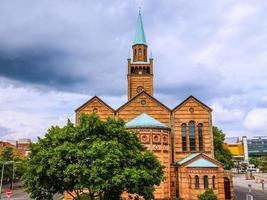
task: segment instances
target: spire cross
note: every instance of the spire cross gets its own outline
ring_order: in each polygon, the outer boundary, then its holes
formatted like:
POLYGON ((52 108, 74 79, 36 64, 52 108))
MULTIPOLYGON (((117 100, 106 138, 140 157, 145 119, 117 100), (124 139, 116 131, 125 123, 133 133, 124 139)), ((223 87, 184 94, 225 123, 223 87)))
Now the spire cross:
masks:
POLYGON ((139 14, 141 14, 141 6, 137 7, 139 8, 139 14))

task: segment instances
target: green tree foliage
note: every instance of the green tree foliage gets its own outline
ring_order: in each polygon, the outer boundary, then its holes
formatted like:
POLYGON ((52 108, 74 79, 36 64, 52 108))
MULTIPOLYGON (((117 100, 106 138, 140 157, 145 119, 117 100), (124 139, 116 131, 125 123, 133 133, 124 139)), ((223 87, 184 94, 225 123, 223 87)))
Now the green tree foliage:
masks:
POLYGON ((94 115, 81 115, 79 122, 79 126, 75 127, 70 121, 62 128, 56 126, 50 128, 44 138, 38 140, 38 142, 30 146, 31 153, 27 165, 27 169, 24 178, 24 185, 32 198, 39 200, 44 199, 52 199, 53 194, 68 191, 71 196, 74 192, 77 196, 76 199, 80 199, 80 192, 87 191, 91 199, 104 199, 115 200, 119 199, 122 192, 125 191, 141 195, 151 200, 154 189, 154 185, 159 185, 163 178, 163 167, 154 154, 141 145, 136 134, 128 131, 124 127, 124 122, 117 120, 111 118, 104 122, 100 120, 98 116, 94 115))
POLYGON ((207 190, 202 194, 198 196, 198 200, 218 200, 217 196, 215 195, 212 189, 209 189, 207 190))
POLYGON ((226 149, 225 150, 223 146, 225 138, 225 134, 219 128, 215 126, 213 126, 213 131, 214 149, 215 159, 224 164, 224 168, 228 170, 232 168, 233 168, 234 164, 233 159, 232 161, 232 156, 229 150, 226 149))
POLYGON ((3 178, 4 182, 9 183, 11 188, 14 181, 19 179, 21 178, 23 174, 25 169, 24 160, 13 154, 13 149, 9 147, 5 147, 7 148, 4 148, 0 156, 0 159, 1 171, 4 163, 5 163, 4 170, 3 178), (14 171, 14 179, 16 180, 13 180, 13 169, 14 171))
POLYGON ((259 166, 261 171, 263 172, 267 172, 267 156, 263 156, 260 161, 260 165, 259 166))
POLYGON ((249 164, 253 164, 256 168, 260 165, 260 159, 255 157, 253 157, 249 159, 249 164))

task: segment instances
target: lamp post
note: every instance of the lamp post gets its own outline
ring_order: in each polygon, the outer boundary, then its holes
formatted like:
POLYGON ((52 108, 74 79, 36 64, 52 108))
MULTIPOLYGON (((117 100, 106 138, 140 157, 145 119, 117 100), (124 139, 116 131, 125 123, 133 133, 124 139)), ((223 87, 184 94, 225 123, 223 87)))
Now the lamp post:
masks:
POLYGON ((1 177, 0 190, 0 198, 1 200, 2 186, 3 178, 4 170, 4 166, 8 164, 14 163, 14 161, 7 161, 3 163, 2 168, 1 177))
POLYGON ((4 166, 10 164, 14 163, 13 164, 13 168, 12 181, 12 191, 13 189, 13 183, 15 171, 15 163, 23 163, 20 161, 17 162, 13 161, 7 161, 3 163, 2 168, 1 176, 0 187, 0 200, 1 198, 2 190, 2 186, 4 171, 4 166))

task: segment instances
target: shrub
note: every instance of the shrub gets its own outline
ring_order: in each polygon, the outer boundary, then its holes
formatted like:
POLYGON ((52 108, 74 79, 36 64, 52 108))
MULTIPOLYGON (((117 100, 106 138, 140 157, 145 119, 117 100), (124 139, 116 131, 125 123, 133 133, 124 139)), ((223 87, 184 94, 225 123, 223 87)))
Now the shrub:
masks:
POLYGON ((202 194, 198 196, 198 200, 218 200, 217 196, 215 195, 212 189, 209 189, 207 190, 202 194))

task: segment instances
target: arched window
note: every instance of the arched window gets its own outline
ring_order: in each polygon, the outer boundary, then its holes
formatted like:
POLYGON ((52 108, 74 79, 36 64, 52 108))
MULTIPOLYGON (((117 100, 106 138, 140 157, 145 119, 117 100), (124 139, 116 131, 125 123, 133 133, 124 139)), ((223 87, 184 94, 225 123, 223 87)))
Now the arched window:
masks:
POLYGON ((190 151, 194 151, 196 150, 195 143, 195 123, 192 121, 190 121, 189 124, 189 135, 190 147, 190 151))
POLYGON ((143 67, 143 74, 146 74, 147 72, 146 67, 143 67))
POLYGON ((208 176, 206 174, 203 178, 204 184, 204 189, 207 189, 209 186, 208 180, 208 176))
POLYGON ((151 68, 147 67, 147 73, 150 74, 150 69, 151 68))
POLYGON ((198 124, 198 132, 199 146, 199 151, 202 151, 203 149, 203 124, 199 123, 201 124, 198 124))
POLYGON ((199 176, 196 175, 195 178, 195 189, 199 189, 199 176))
POLYGON ((138 50, 138 55, 141 56, 142 55, 142 51, 140 47, 138 50))
POLYGON ((138 67, 135 67, 134 73, 137 74, 138 72, 138 67))
POLYGON ((212 179, 212 185, 214 190, 216 188, 215 185, 216 187, 215 182, 215 176, 213 176, 212 179))
POLYGON ((146 50, 144 48, 143 53, 144 51, 144 57, 146 54, 146 50))
POLYGON ((137 53, 136 48, 134 51, 134 54, 136 57, 137 53))
POLYGON ((187 150, 187 147, 186 144, 187 146, 186 141, 186 125, 184 122, 181 127, 182 133, 182 150, 185 151, 187 150))
POLYGON ((141 68, 139 65, 138 74, 142 74, 142 66, 141 68))
POLYGON ((192 180, 190 174, 188 178, 189 178, 189 188, 192 188, 192 180))

